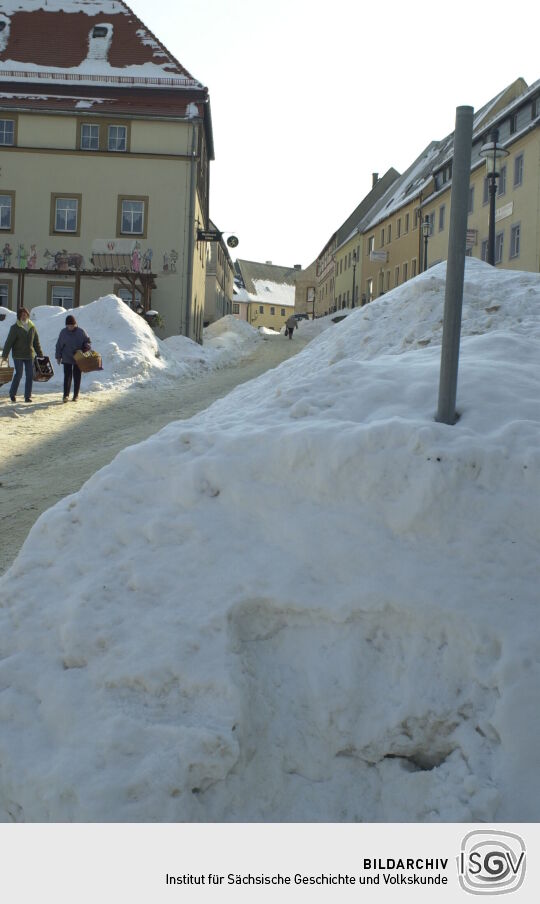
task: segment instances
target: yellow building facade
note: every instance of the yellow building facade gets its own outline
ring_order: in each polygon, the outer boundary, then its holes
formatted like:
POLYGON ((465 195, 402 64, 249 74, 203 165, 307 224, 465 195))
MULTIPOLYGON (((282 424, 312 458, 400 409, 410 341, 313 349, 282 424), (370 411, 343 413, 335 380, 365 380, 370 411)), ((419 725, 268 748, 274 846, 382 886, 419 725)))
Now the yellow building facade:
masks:
POLYGON ((11 88, 0 97, 0 304, 14 309, 22 300, 27 308, 53 303, 69 309, 114 292, 131 305, 157 310, 165 323, 160 335, 183 334, 201 342, 204 313, 207 246, 197 235, 209 223, 209 161, 214 156, 207 92, 156 40, 146 43, 143 23, 119 0, 112 15, 99 14, 99 4, 62 9, 44 7, 33 12, 30 33, 27 13, 23 30, 18 11, 11 14, 9 40, 0 54, 0 79, 11 88), (81 64, 66 71, 54 63, 54 41, 68 44, 81 64), (32 49, 37 85, 14 69, 18 53, 32 49), (124 80, 118 58, 138 73, 124 80), (95 247, 108 251, 96 265, 95 247))

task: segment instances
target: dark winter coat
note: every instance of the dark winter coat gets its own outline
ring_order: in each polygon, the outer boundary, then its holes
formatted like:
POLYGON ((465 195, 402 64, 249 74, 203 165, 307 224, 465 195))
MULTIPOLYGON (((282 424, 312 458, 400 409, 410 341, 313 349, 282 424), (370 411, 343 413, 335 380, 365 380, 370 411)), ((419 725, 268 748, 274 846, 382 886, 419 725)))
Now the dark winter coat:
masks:
POLYGON ((7 359, 10 351, 14 360, 24 360, 33 359, 36 353, 38 357, 44 357, 35 325, 29 320, 28 322, 29 326, 27 331, 17 320, 10 329, 2 353, 2 357, 7 359))
POLYGON ((64 364, 75 364, 74 352, 78 350, 88 350, 90 347, 90 340, 86 332, 81 328, 77 326, 74 330, 70 331, 67 327, 63 328, 60 333, 56 344, 55 357, 64 364))

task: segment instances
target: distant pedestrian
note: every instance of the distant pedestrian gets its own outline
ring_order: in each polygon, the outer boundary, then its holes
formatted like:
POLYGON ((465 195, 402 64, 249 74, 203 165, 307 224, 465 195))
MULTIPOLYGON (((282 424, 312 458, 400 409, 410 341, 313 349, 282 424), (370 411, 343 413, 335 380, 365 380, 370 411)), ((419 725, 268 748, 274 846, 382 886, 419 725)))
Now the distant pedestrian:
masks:
POLYGON ((285 325, 286 329, 286 334, 291 341, 293 335, 294 329, 298 329, 298 322, 295 316, 292 313, 286 321, 285 325))
POLYGON ((81 379, 81 372, 74 358, 74 353, 79 350, 87 352, 90 348, 90 339, 85 331, 77 325, 77 321, 73 315, 67 315, 64 328, 60 332, 56 345, 55 356, 58 364, 62 363, 64 368, 64 384, 63 403, 68 402, 72 383, 74 388, 73 401, 78 401, 81 379))
POLYGON ((10 399, 15 404, 16 396, 24 368, 25 374, 25 402, 32 402, 33 366, 34 356, 43 357, 42 351, 36 327, 30 319, 28 310, 24 307, 20 307, 17 312, 17 321, 10 329, 2 353, 2 358, 7 361, 10 350, 13 358, 14 373, 9 392, 10 399))

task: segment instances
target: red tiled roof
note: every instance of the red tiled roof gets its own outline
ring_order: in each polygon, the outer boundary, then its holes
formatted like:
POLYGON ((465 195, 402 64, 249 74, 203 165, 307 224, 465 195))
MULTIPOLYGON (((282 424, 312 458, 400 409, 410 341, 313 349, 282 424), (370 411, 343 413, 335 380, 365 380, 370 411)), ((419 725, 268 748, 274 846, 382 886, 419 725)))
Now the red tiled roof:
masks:
MULTIPOLYGON (((146 66, 148 72, 141 71, 135 74, 135 81, 144 83, 147 79, 164 78, 164 84, 180 81, 192 87, 203 87, 193 77, 121 0, 91 0, 90 4, 82 0, 50 0, 41 8, 30 11, 18 8, 8 0, 0 8, 7 25, 5 46, 0 51, 0 78, 13 72, 19 78, 34 79, 38 71, 41 78, 61 80, 64 75, 72 82, 98 80, 102 82, 110 79, 105 70, 116 70, 110 77, 121 75, 118 71, 133 66, 146 66), (92 68, 89 56, 89 38, 94 27, 101 24, 112 24, 112 37, 104 61, 97 60, 92 68), (72 72, 85 63, 82 71, 72 72), (101 6, 103 12, 95 12, 101 6), (52 68, 54 73, 45 73, 52 68)), ((134 74, 128 71, 126 75, 133 81, 134 74)))
POLYGON ((142 115, 185 118, 194 115, 202 118, 204 114, 204 105, 201 101, 201 92, 181 92, 135 88, 130 89, 114 88, 103 88, 96 86, 73 86, 73 94, 65 94, 66 87, 62 85, 28 85, 28 92, 22 92, 20 83, 16 85, 5 82, 0 84, 0 110, 31 110, 53 112, 75 112, 82 116, 86 114, 117 115, 142 115))

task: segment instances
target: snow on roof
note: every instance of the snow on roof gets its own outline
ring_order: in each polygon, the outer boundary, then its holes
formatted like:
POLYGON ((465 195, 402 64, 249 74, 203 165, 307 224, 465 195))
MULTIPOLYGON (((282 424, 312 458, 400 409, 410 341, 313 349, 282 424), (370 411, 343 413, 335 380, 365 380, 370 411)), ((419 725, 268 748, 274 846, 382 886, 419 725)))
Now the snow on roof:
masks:
POLYGON ((255 294, 252 296, 252 300, 262 303, 294 307, 295 301, 295 286, 287 284, 279 283, 263 279, 254 279, 255 294))
POLYGON ((0 73, 3 80, 10 80, 28 78, 51 80, 62 78, 81 83, 90 83, 97 80, 119 83, 132 82, 195 87, 203 88, 121 0, 27 0, 23 3, 8 0, 3 6, 3 18, 7 26, 0 34, 0 73))
POLYGON ((362 231, 372 228, 379 222, 400 208, 406 203, 419 196, 422 191, 429 183, 432 177, 432 171, 434 163, 441 151, 441 142, 434 141, 430 143, 420 155, 406 171, 390 185, 383 197, 369 213, 367 217, 361 224, 362 231))

